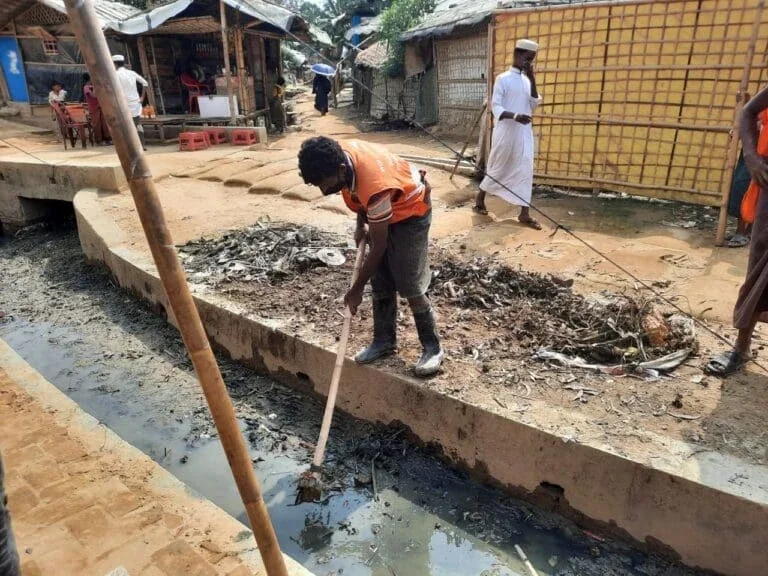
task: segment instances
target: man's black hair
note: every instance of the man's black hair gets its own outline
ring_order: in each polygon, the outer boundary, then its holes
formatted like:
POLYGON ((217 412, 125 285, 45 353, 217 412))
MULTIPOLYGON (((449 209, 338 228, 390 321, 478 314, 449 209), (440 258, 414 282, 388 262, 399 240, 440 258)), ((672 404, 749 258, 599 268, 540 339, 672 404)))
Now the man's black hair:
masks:
POLYGON ((339 166, 345 162, 345 155, 338 142, 325 136, 318 136, 305 140, 302 144, 298 155, 300 172, 306 184, 316 185, 323 179, 337 174, 339 166))
POLYGON ((83 82, 87 82, 91 80, 90 74, 86 73, 84 73, 82 77, 83 82))
POLYGON ((63 89, 63 84, 59 81, 58 80, 54 80, 51 85, 51 89, 55 86, 61 86, 63 89))

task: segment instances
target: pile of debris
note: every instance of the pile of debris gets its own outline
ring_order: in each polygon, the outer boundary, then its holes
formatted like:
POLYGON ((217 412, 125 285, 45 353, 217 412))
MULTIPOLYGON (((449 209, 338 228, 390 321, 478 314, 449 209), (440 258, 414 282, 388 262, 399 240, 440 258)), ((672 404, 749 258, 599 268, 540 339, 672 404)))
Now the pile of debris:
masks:
POLYGON ((580 357, 591 362, 608 364, 656 359, 681 349, 691 350, 696 346, 692 322, 683 317, 674 316, 667 318, 660 314, 650 301, 619 294, 610 294, 587 297, 574 293, 571 288, 574 281, 514 270, 487 258, 476 258, 469 264, 449 258, 436 265, 431 290, 436 299, 446 301, 461 309, 459 315, 465 310, 478 310, 495 326, 503 326, 525 348, 544 349, 566 355, 580 357))
POLYGON ((333 234, 325 233, 311 227, 261 221, 247 228, 229 232, 217 239, 199 239, 179 247, 179 255, 191 281, 213 286, 234 281, 255 282, 274 284, 311 269, 323 266, 343 266, 347 260, 344 253, 350 249, 346 241, 333 234))

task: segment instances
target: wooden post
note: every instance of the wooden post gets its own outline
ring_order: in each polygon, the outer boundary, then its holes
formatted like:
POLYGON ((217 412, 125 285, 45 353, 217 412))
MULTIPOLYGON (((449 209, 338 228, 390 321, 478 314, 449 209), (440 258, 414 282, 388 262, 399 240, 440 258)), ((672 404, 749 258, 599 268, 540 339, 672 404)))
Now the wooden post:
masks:
POLYGON ((737 159, 741 114, 745 103, 745 95, 747 91, 753 63, 762 17, 762 13, 765 6, 765 0, 760 0, 757 6, 754 24, 747 52, 745 64, 737 96, 737 101, 734 112, 734 118, 727 151, 725 166, 721 189, 722 197, 715 243, 719 247, 724 244, 728 213, 728 207, 734 171, 737 159))
POLYGON ((240 105, 242 114, 248 114, 250 107, 250 103, 247 96, 248 92, 247 80, 245 72, 245 62, 243 50, 243 41, 244 35, 241 27, 238 27, 235 32, 235 40, 236 44, 235 49, 238 72, 240 105))
MULTIPOLYGON (((262 78, 262 84, 264 101, 264 105, 267 110, 269 107, 269 96, 267 84, 267 77, 268 79, 266 60, 266 42, 264 36, 259 36, 260 58, 262 78)), ((267 126, 269 126, 269 122, 267 122, 267 126)))
POLYGON ((236 123, 236 115, 234 105, 234 98, 229 57, 229 48, 226 18, 226 5, 224 1, 220 0, 220 12, 221 28, 225 74, 226 77, 231 123, 234 127, 236 123))
POLYGON ((490 153, 492 138, 493 123, 492 104, 491 106, 494 82, 495 67, 494 53, 495 55, 494 37, 494 30, 495 16, 492 15, 488 28, 487 44, 488 48, 487 67, 486 79, 487 85, 487 100, 488 104, 485 111, 485 119, 481 121, 476 165, 479 172, 484 174, 486 169, 487 160, 490 153))
POLYGON ((157 67, 156 50, 156 46, 154 42, 154 38, 150 37, 150 45, 152 52, 152 57, 153 63, 152 67, 154 71, 157 82, 157 88, 162 114, 165 115, 166 111, 164 103, 164 97, 163 97, 161 81, 158 71, 157 67))
POLYGON ((252 528, 268 576, 289 576, 253 467, 244 438, 239 428, 234 409, 187 283, 168 228, 150 170, 142 151, 126 100, 122 96, 106 40, 91 0, 65 0, 70 21, 95 87, 97 95, 112 133, 117 153, 131 190, 138 215, 142 224, 157 269, 174 316, 204 393, 252 528))
POLYGON ((143 36, 139 36, 137 41, 141 67, 142 69, 142 73, 146 78, 148 82, 148 86, 147 88, 150 105, 156 109, 155 95, 154 90, 152 73, 147 55, 143 36))

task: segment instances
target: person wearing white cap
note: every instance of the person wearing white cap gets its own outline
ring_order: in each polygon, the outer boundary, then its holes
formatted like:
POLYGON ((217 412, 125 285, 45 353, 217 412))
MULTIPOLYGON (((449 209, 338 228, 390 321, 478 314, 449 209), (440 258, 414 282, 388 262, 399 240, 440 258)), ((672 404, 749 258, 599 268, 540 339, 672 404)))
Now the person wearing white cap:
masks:
POLYGON ((126 100, 140 139, 141 144, 143 149, 146 150, 144 131, 143 127, 140 123, 142 104, 146 94, 147 80, 132 70, 125 68, 125 59, 123 55, 113 55, 112 59, 115 64, 119 84, 126 100), (140 95, 136 84, 141 84, 143 88, 140 95))
POLYGON ((537 89, 532 65, 538 52, 538 44, 532 40, 522 39, 515 44, 513 67, 496 78, 494 85, 491 108, 495 121, 491 150, 487 164, 486 175, 481 184, 475 202, 474 211, 484 215, 488 214, 484 196, 489 193, 515 205, 522 206, 518 221, 539 231, 542 227, 530 214, 529 207, 532 194, 534 159, 534 138, 532 126, 533 111, 542 101, 537 89))

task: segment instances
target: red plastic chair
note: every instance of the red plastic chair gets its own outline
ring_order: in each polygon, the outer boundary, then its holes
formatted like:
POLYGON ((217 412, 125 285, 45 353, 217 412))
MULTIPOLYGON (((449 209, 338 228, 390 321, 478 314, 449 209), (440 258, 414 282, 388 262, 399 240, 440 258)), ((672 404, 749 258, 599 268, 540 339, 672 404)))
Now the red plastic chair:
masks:
POLYGON ((196 106, 199 113, 199 107, 197 104, 197 98, 200 96, 209 94, 209 90, 207 86, 197 81, 190 75, 186 73, 182 73, 180 76, 180 81, 182 85, 188 92, 188 111, 191 115, 193 111, 193 104, 196 106))
POLYGON ((56 116, 64 143, 65 151, 67 148, 67 140, 70 140, 73 149, 75 148, 77 139, 80 139, 83 148, 87 147, 87 139, 93 144, 93 133, 85 106, 81 104, 62 104, 54 101, 51 105, 56 116))

